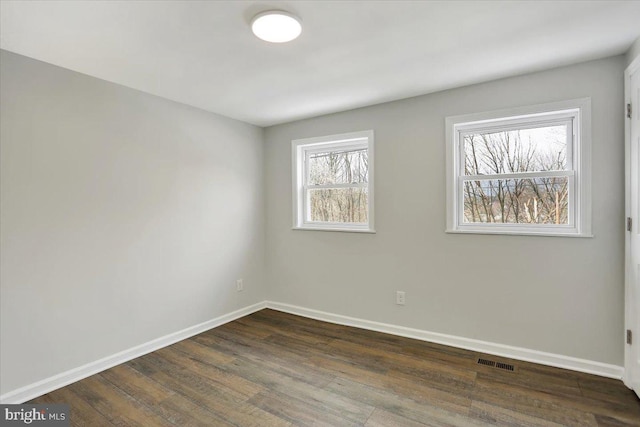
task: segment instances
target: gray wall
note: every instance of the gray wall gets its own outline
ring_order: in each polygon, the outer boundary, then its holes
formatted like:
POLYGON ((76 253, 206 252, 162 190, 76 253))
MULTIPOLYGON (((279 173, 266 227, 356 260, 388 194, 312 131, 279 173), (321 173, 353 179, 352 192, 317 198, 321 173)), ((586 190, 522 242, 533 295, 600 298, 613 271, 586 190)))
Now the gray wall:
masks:
POLYGON ((623 364, 623 266, 624 148, 622 103, 624 56, 617 57, 496 81, 267 128, 265 154, 267 210, 267 264, 270 300, 338 314, 619 365, 623 364), (576 238, 445 234, 445 116, 542 103, 591 96, 593 119, 593 238, 576 238), (375 130, 376 174, 375 178, 377 234, 365 234, 292 230, 291 187, 291 140, 368 129, 375 130), (395 306, 395 290, 406 290, 407 306, 395 306))
POLYGON ((640 56, 640 36, 639 38, 635 40, 635 42, 631 45, 626 54, 626 66, 630 65, 633 60, 639 56, 640 56))
POLYGON ((1 55, 1 157, 0 360, 1 394, 42 379, 244 307, 265 299, 264 269, 263 131, 259 128, 3 51, 1 55), (235 293, 235 279, 245 279, 245 292, 235 293))

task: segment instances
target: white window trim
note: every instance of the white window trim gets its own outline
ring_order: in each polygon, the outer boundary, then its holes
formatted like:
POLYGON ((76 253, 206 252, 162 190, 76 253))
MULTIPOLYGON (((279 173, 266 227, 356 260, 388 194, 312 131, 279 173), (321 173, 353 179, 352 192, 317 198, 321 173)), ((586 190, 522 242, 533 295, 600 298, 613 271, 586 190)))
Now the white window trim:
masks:
MULTIPOLYGON (((572 100, 479 113, 446 117, 446 233, 499 234, 576 237, 592 237, 591 224, 592 220, 591 199, 591 102, 590 97, 572 100), (567 152, 568 164, 573 167, 573 171, 558 171, 557 176, 569 176, 569 184, 573 199, 569 206, 569 224, 548 226, 542 225, 504 224, 491 223, 483 224, 464 224, 462 220, 462 202, 458 184, 460 174, 461 158, 460 135, 471 129, 502 129, 529 122, 540 123, 547 121, 561 121, 569 117, 575 117, 572 137, 567 152)), ((534 177, 539 173, 534 172, 526 175, 534 177)), ((549 171, 539 175, 550 176, 549 171)), ((503 179, 509 175, 501 175, 503 179)))
MULTIPOLYGON (((292 140, 292 170, 293 230, 301 230, 332 231, 370 233, 375 233, 374 220, 374 134, 373 130, 292 140), (306 153, 322 152, 337 148, 338 149, 366 147, 368 151, 368 184, 361 184, 368 187, 368 224, 350 223, 318 222, 306 221, 304 197, 304 177, 306 153)), ((329 186, 332 188, 339 187, 343 185, 338 184, 329 186)), ((344 187, 354 187, 354 184, 345 184, 344 187)))

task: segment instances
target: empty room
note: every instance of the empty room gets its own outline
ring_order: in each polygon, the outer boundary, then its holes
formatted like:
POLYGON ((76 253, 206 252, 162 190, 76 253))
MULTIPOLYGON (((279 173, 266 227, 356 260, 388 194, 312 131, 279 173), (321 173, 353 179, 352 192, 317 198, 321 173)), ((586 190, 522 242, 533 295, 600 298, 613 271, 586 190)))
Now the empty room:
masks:
POLYGON ((24 1, 0 0, 0 426, 63 426, 640 426, 640 1, 186 1, 24 1))

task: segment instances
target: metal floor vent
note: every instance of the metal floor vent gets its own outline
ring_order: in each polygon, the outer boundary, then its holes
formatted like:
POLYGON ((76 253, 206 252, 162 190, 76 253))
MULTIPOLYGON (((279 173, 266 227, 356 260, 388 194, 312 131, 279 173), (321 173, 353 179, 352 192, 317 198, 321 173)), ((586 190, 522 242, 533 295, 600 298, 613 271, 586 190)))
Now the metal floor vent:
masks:
POLYGON ((496 363, 496 368, 497 368, 513 372, 515 368, 514 369, 514 365, 505 363, 497 362, 496 363))
POLYGON ((480 358, 479 358, 477 363, 483 365, 497 368, 512 372, 516 371, 514 365, 500 362, 496 362, 491 360, 480 358))
POLYGON ((494 367, 496 364, 496 362, 489 360, 481 358, 479 358, 477 363, 483 365, 494 367))

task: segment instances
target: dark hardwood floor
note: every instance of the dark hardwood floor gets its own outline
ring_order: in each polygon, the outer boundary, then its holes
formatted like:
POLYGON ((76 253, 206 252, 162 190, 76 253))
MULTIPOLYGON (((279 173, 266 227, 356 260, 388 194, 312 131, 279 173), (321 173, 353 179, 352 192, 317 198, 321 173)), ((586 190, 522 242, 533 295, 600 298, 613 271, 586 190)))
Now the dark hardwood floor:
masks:
POLYGON ((552 426, 640 426, 640 401, 621 381, 487 355, 440 345, 312 320, 271 310, 263 310, 116 367, 40 397, 29 403, 70 403, 72 426, 280 426, 297 425, 340 426, 467 426, 492 425, 552 426), (513 365, 513 371, 477 364, 478 357, 513 365))

